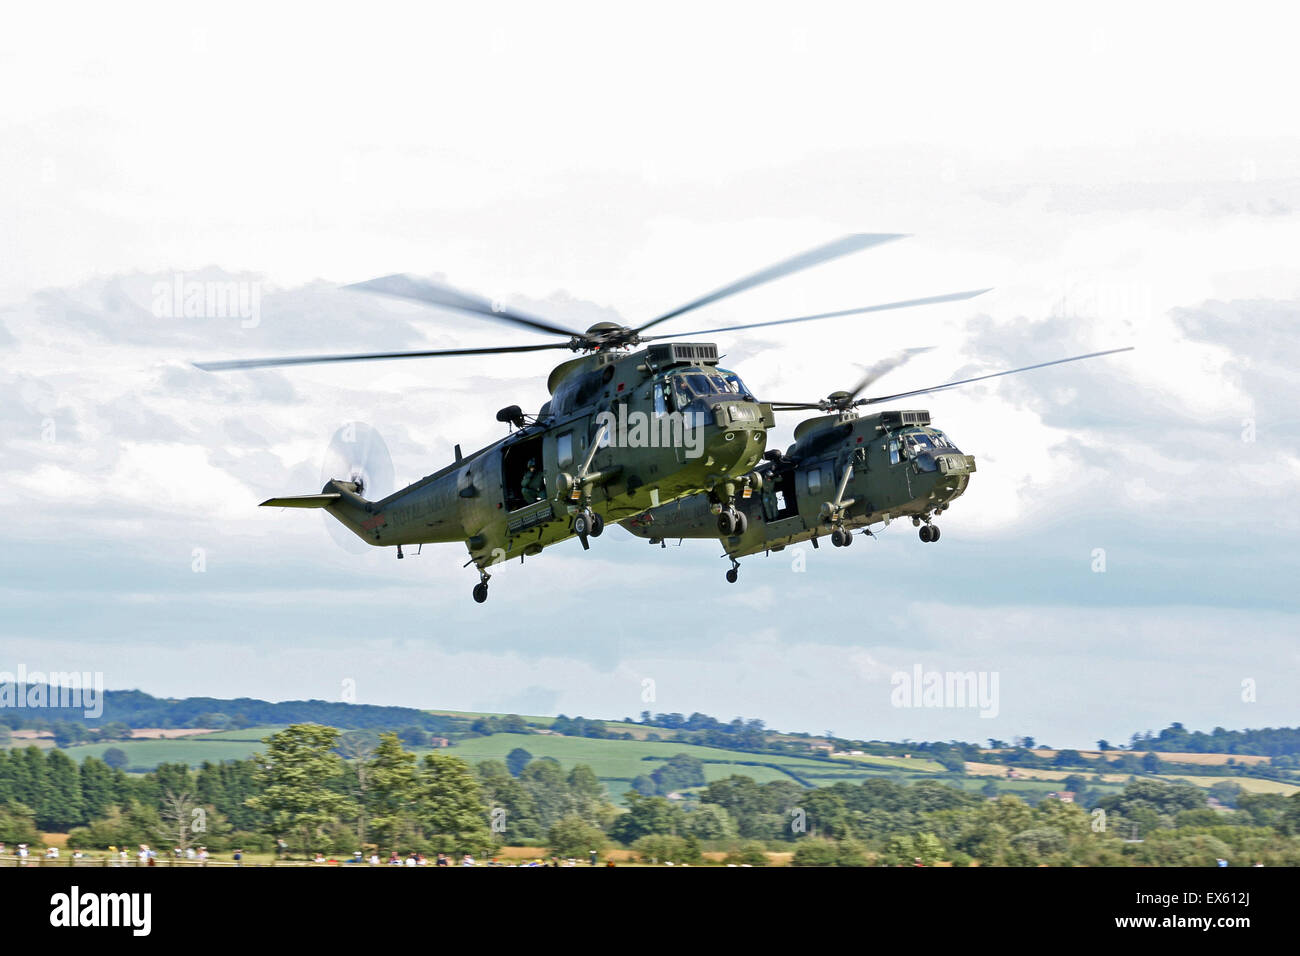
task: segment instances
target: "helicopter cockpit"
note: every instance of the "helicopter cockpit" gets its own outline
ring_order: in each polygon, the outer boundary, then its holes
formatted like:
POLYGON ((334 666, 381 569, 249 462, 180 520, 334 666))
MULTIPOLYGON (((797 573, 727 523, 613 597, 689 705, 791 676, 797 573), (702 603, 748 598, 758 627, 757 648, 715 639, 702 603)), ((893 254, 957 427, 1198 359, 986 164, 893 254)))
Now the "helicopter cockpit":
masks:
POLYGON ((752 403, 754 397, 737 374, 723 369, 697 367, 666 372, 654 384, 654 410, 657 415, 675 412, 685 415, 699 416, 702 423, 711 419, 711 408, 720 400, 732 398, 752 403))
POLYGON ((891 436, 889 447, 891 464, 896 464, 901 460, 913 460, 921 472, 932 472, 939 469, 934 455, 947 453, 960 454, 960 450, 941 430, 933 428, 909 428, 898 431, 891 436))

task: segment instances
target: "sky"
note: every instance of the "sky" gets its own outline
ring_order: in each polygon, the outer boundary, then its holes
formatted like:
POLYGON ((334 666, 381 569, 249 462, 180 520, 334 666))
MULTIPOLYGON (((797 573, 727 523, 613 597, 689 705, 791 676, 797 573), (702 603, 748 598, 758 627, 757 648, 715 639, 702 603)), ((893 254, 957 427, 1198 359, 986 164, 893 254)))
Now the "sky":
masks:
MULTIPOLYGON (((654 16, 598 5, 460 7, 224 4, 32 7, 0 16, 0 477, 6 522, 0 552, 0 670, 101 671, 106 686, 170 696, 355 699, 363 703, 620 718, 646 710, 760 718, 780 729, 882 739, 1034 739, 1077 747, 1179 722, 1197 730, 1300 724, 1295 490, 1300 476, 1300 132, 1290 35, 1270 6, 1110 5, 885 6, 658 5, 654 16), (329 436, 346 422, 365 421, 385 437, 399 482, 411 481, 503 435, 498 407, 540 408, 551 363, 536 355, 210 374, 191 367, 199 359, 539 342, 526 331, 340 288, 399 270, 430 276, 580 328, 602 319, 634 324, 799 251, 858 230, 910 236, 723 301, 664 328, 687 331, 992 286, 977 300, 716 337, 725 361, 761 396, 810 401, 857 380, 861 367, 904 347, 934 347, 878 383, 891 392, 1100 349, 1133 345, 1136 351, 914 399, 979 466, 932 546, 898 523, 853 547, 747 558, 735 586, 710 541, 657 548, 612 527, 584 554, 576 540, 495 572, 488 604, 472 603, 463 547, 443 544, 409 557, 339 548, 320 514, 255 508, 266 496, 316 492, 329 436), (996 674, 997 711, 898 705, 896 674, 996 674), (164 295, 177 281, 240 282, 255 310, 187 316, 164 295)), ((786 447, 798 417, 783 416, 768 447, 786 447)))

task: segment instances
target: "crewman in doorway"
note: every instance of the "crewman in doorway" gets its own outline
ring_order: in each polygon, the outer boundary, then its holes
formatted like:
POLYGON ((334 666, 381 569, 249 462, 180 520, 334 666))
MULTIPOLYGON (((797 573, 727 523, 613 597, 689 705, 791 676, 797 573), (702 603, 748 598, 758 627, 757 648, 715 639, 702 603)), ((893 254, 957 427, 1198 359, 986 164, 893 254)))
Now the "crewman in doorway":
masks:
POLYGON ((541 500, 545 497, 545 480, 537 459, 531 459, 528 463, 527 470, 521 482, 521 495, 526 505, 541 500))

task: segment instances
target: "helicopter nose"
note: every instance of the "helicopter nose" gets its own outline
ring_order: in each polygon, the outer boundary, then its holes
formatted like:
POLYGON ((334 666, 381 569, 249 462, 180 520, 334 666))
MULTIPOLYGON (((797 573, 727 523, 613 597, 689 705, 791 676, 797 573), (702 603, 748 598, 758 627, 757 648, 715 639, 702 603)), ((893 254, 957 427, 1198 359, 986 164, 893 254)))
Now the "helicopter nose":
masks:
POLYGON ((713 406, 713 421, 706 425, 705 451, 720 465, 730 468, 739 463, 760 457, 765 447, 766 430, 763 426, 761 412, 756 404, 743 402, 725 402, 713 406))
POLYGON ((935 462, 938 467, 935 476, 934 488, 930 495, 937 504, 946 504, 964 493, 969 483, 970 477, 976 470, 975 456, 960 454, 944 454, 935 457, 935 462))

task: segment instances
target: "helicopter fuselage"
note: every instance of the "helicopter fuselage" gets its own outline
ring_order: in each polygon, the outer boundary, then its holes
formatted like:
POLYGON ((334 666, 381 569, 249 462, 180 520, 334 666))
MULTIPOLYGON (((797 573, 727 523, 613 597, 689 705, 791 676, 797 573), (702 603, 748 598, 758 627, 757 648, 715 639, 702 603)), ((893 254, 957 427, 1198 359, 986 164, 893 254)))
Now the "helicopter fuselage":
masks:
POLYGON ((364 541, 378 547, 462 541, 479 570, 508 559, 540 553, 544 548, 574 536, 574 516, 585 512, 613 522, 694 493, 711 503, 729 507, 762 457, 767 429, 774 423, 770 406, 756 402, 735 374, 718 368, 715 345, 665 342, 634 352, 611 350, 586 355, 557 366, 548 383, 553 396, 533 421, 488 446, 459 460, 379 501, 367 502, 347 480, 330 480, 322 493, 339 495, 325 507, 364 541), (532 501, 522 482, 530 462, 536 462, 544 479, 544 494, 532 501))
MULTIPOLYGON (((976 468, 974 456, 962 454, 942 431, 931 427, 928 411, 888 411, 864 416, 849 411, 806 420, 796 428, 795 442, 783 456, 772 455, 757 471, 761 486, 738 505, 748 516, 744 533, 721 538, 726 554, 732 558, 782 549, 788 545, 825 536, 840 528, 847 532, 904 517, 926 523, 965 491, 976 468)), ((673 538, 720 538, 708 502, 700 496, 688 496, 620 522, 629 532, 657 543, 673 538)))

